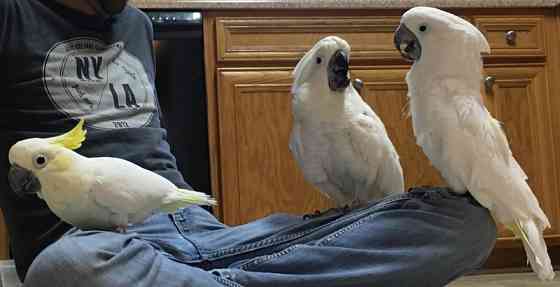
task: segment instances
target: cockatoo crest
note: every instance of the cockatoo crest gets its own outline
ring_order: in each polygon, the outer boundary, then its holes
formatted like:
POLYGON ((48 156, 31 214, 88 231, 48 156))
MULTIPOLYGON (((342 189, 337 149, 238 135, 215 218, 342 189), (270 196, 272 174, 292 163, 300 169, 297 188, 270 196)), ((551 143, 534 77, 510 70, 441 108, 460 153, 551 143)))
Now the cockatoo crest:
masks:
POLYGON ((51 144, 57 145, 63 147, 73 150, 78 149, 86 138, 87 131, 83 129, 84 121, 83 117, 74 128, 68 132, 59 136, 49 138, 45 139, 51 144))
POLYGON ((66 149, 74 150, 79 148, 86 137, 86 130, 83 129, 84 121, 82 118, 77 125, 71 130, 61 135, 48 138, 31 138, 19 141, 10 148, 8 156, 10 164, 16 164, 31 171, 35 171, 53 169, 61 169, 69 165, 62 155, 67 153, 60 153, 66 149))

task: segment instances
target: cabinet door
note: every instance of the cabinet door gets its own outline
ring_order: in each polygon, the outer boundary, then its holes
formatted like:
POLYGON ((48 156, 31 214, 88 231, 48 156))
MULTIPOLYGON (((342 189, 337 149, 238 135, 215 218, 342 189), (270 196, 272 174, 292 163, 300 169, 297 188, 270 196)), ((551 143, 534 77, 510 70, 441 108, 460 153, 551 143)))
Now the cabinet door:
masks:
POLYGON ((223 219, 226 224, 241 224, 275 212, 306 213, 330 206, 328 201, 310 185, 306 183, 288 148, 290 134, 292 125, 291 96, 291 69, 287 70, 218 70, 218 94, 217 95, 219 118, 220 160, 221 185, 220 191, 223 219))
MULTIPOLYGON (((484 99, 487 107, 494 117, 503 123, 503 128, 507 136, 514 156, 524 170, 528 177, 528 182, 550 221, 552 228, 545 231, 546 237, 550 243, 555 243, 559 231, 558 208, 560 198, 557 192, 556 171, 551 123, 551 108, 549 102, 549 93, 547 88, 546 69, 541 66, 521 66, 519 67, 489 67, 485 69, 488 76, 493 78, 486 78, 486 95, 484 99)), ((518 241, 512 241, 513 234, 504 228, 500 227, 498 246, 521 245, 518 241)))

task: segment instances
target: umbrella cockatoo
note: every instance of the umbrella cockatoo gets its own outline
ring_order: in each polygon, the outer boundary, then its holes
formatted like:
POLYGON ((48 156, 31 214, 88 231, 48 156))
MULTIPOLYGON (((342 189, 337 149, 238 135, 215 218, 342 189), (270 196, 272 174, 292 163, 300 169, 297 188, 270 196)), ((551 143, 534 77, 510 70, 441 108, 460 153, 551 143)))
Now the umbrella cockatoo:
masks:
POLYGON ((554 274, 543 236, 543 229, 550 227, 549 221, 527 183, 527 176, 512 155, 508 142, 499 122, 493 118, 484 105, 481 93, 482 65, 481 53, 490 53, 490 47, 482 33, 466 20, 438 9, 425 7, 416 7, 408 11, 402 16, 401 23, 395 34, 395 45, 405 58, 414 62, 406 78, 409 90, 410 110, 417 143, 453 190, 460 193, 469 192, 485 207, 489 209, 496 220, 510 229, 522 240, 529 262, 541 280, 551 280, 554 274))
POLYGON ((340 208, 348 205, 355 207, 390 194, 403 192, 404 187, 402 170, 397 152, 388 136, 383 123, 350 83, 348 72, 350 48, 347 42, 338 37, 330 36, 319 40, 301 59, 293 72, 292 99, 293 125, 289 147, 303 173, 305 179, 334 201, 340 208))

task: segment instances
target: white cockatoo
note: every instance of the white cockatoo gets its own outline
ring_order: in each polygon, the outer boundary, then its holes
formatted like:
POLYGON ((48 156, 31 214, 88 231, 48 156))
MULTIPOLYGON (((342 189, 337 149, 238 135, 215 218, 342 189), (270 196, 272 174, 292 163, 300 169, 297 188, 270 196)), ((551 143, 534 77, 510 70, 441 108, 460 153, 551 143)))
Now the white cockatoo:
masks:
POLYGON ((193 204, 202 205, 214 205, 215 201, 204 193, 177 188, 173 183, 161 176, 123 159, 108 157, 89 158, 72 151, 80 147, 85 138, 86 132, 83 128, 84 121, 82 119, 75 128, 60 136, 48 138, 32 138, 19 141, 9 149, 9 163, 12 165, 9 176, 10 183, 15 192, 30 188, 45 201, 50 209, 62 220, 82 229, 114 229, 125 231, 129 223, 139 223, 155 212, 173 212, 179 208, 193 204))
POLYGON ((292 90, 293 125, 289 147, 293 155, 303 172, 304 178, 332 200, 340 207, 350 206, 355 207, 390 194, 403 192, 403 174, 398 155, 386 131, 383 123, 350 83, 348 67, 350 50, 348 43, 339 37, 329 36, 318 41, 300 60, 293 73, 294 80, 292 90))
POLYGON ((466 20, 438 9, 425 7, 416 7, 408 11, 402 16, 401 23, 395 34, 395 45, 404 57, 414 62, 406 78, 409 90, 410 110, 417 143, 453 190, 460 193, 469 192, 485 207, 489 209, 496 220, 510 229, 522 240, 529 262, 541 280, 551 280, 554 274, 543 237, 543 230, 551 226, 549 221, 527 183, 527 176, 512 155, 508 142, 499 122, 493 118, 484 105, 480 89, 481 85, 483 64, 481 54, 490 52, 489 44, 481 32, 466 20))

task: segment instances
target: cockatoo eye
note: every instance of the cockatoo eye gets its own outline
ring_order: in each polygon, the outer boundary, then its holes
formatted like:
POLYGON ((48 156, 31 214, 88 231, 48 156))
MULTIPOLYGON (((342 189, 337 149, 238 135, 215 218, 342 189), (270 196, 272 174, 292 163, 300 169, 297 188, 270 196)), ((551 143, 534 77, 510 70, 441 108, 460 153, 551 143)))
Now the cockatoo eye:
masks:
POLYGON ((419 31, 422 32, 426 32, 428 28, 427 25, 423 24, 425 25, 420 25, 419 27, 419 31))
POLYGON ((46 156, 42 154, 37 154, 39 155, 35 155, 33 159, 33 163, 36 168, 40 169, 46 166, 47 162, 47 158, 46 156))
POLYGON ((316 59, 316 63, 319 64, 323 63, 322 62, 322 58, 321 57, 317 57, 316 59))

